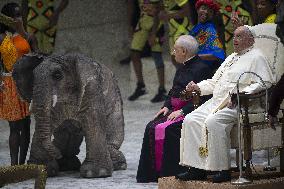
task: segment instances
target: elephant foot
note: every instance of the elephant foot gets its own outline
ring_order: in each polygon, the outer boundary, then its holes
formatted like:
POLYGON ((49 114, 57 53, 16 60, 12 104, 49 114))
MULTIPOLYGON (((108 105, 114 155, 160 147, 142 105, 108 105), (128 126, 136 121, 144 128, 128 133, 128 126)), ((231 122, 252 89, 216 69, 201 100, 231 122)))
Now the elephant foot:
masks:
POLYGON ((56 160, 51 160, 53 161, 49 161, 46 166, 47 166, 47 173, 48 177, 53 177, 58 175, 59 170, 59 166, 56 160))
POLYGON ((111 165, 109 166, 101 167, 93 162, 94 161, 87 161, 85 160, 81 166, 80 171, 80 173, 81 177, 88 178, 103 178, 112 176, 112 173, 113 169, 111 165))
POLYGON ((119 170, 126 170, 127 168, 126 158, 125 158, 124 154, 120 151, 114 148, 109 146, 109 148, 108 148, 110 153, 113 164, 114 171, 119 170))
POLYGON ((49 162, 43 161, 42 161, 34 159, 29 159, 28 162, 28 164, 44 165, 46 165, 46 170, 48 178, 49 177, 53 177, 58 175, 59 170, 59 166, 56 160, 48 161, 49 162))
POLYGON ((74 156, 70 157, 62 157, 62 158, 57 160, 57 162, 59 166, 59 170, 62 171, 79 171, 81 166, 81 163, 77 156, 74 156))
POLYGON ((49 177, 53 177, 58 175, 59 170, 59 166, 56 160, 47 161, 47 160, 45 161, 39 160, 32 158, 31 158, 27 161, 27 165, 28 164, 45 165, 46 166, 47 176, 49 177))
POLYGON ((121 170, 126 170, 127 168, 127 163, 125 162, 116 162, 113 164, 114 170, 114 171, 121 170))

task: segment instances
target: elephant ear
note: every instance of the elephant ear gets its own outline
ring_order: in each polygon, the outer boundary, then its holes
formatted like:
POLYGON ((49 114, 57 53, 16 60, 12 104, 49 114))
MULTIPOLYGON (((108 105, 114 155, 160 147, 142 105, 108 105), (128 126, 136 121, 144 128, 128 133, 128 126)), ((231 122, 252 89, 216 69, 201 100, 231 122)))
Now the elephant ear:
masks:
POLYGON ((16 84, 18 92, 23 99, 29 102, 31 101, 33 92, 33 71, 44 59, 45 55, 39 54, 28 54, 26 55, 25 55, 17 61, 13 68, 12 76, 16 84))

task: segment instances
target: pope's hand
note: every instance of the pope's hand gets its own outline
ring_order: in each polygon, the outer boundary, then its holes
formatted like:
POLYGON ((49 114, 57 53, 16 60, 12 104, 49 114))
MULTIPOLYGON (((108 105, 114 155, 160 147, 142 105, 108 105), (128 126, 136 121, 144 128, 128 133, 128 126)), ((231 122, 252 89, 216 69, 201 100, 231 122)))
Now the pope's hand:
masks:
POLYGON ((154 118, 156 118, 162 114, 165 116, 169 111, 169 109, 167 107, 163 107, 155 116, 154 118))
POLYGON ((188 84, 186 87, 186 91, 189 92, 191 92, 195 90, 198 91, 200 91, 200 89, 197 84, 196 84, 192 81, 189 83, 188 84))
POLYGON ((176 119, 181 116, 182 116, 182 115, 180 111, 181 110, 178 110, 173 112, 168 116, 167 120, 171 120, 172 121, 176 119))

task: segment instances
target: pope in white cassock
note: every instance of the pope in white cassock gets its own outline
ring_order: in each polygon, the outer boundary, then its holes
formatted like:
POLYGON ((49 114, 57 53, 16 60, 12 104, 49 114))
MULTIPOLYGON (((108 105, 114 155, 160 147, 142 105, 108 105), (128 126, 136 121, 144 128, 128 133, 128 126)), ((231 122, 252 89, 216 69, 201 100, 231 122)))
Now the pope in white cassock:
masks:
MULTIPOLYGON (((180 142, 180 164, 186 166, 190 167, 189 171, 176 176, 177 179, 186 180, 202 180, 207 179, 206 170, 217 171, 217 174, 213 176, 213 182, 221 182, 230 180, 231 178, 229 170, 230 166, 230 132, 232 128, 237 122, 237 111, 236 107, 231 105, 230 94, 236 93, 236 86, 239 76, 244 72, 254 72, 262 78, 269 88, 274 81, 271 69, 267 59, 260 50, 254 47, 254 34, 247 26, 240 26, 234 33, 234 37, 233 41, 235 53, 228 56, 214 75, 212 79, 204 80, 197 84, 190 82, 187 86, 187 91, 198 90, 203 95, 213 94, 213 97, 194 111, 186 116, 183 123, 182 132, 180 142)), ((240 92, 251 93, 255 93, 265 88, 259 83, 259 79, 255 76, 251 74, 244 74, 239 82, 240 92)))

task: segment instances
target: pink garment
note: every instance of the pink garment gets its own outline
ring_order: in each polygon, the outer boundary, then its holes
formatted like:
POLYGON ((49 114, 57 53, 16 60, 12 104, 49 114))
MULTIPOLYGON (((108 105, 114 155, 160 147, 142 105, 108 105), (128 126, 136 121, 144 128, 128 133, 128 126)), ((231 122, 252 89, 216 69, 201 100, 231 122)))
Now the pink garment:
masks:
MULTIPOLYGON (((164 142, 165 136, 165 129, 170 125, 176 122, 182 121, 184 118, 184 116, 180 116, 175 120, 171 121, 171 120, 158 124, 155 128, 155 167, 156 171, 160 171, 162 165, 163 149, 164 142)), ((180 109, 188 103, 188 101, 184 101, 178 98, 173 98, 172 96, 171 100, 171 104, 173 108, 173 111, 179 110, 180 109)))

